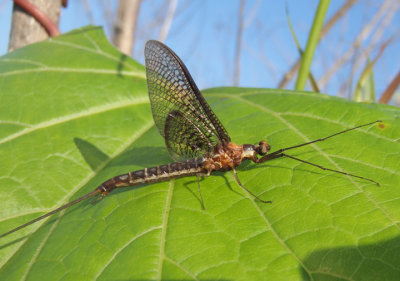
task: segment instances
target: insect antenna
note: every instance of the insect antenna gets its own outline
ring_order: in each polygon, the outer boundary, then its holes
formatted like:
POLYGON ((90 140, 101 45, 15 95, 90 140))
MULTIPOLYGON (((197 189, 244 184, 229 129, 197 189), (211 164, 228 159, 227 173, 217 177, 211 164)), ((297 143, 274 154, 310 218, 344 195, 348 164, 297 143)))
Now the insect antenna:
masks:
POLYGON ((0 235, 0 238, 4 237, 10 234, 28 226, 43 219, 61 211, 61 210, 65 209, 82 201, 95 195, 100 193, 101 191, 98 189, 96 189, 90 193, 83 196, 58 208, 51 211, 28 222, 17 227, 5 233, 0 235))
POLYGON ((308 142, 302 144, 280 149, 269 154, 269 155, 278 154, 288 150, 301 147, 307 145, 317 142, 320 142, 332 137, 345 133, 349 131, 354 130, 358 128, 382 122, 381 120, 376 120, 376 121, 361 125, 351 128, 341 131, 323 138, 321 138, 308 142))
POLYGON ((328 168, 322 166, 305 160, 300 159, 296 157, 282 153, 283 154, 277 154, 281 157, 287 157, 300 162, 314 166, 319 168, 323 170, 326 170, 338 173, 345 175, 354 177, 362 179, 373 182, 374 183, 378 186, 380 186, 381 185, 377 182, 371 179, 353 174, 347 172, 343 172, 341 171, 328 168))
POLYGON ((379 183, 371 179, 353 174, 332 169, 324 167, 320 165, 312 163, 284 153, 282 152, 292 149, 297 148, 311 144, 316 142, 320 142, 332 137, 339 135, 358 128, 382 122, 381 120, 376 120, 376 121, 361 125, 341 131, 323 138, 320 138, 312 141, 297 145, 281 149, 280 149, 262 157, 262 158, 258 159, 256 163, 261 163, 270 160, 282 157, 287 157, 297 161, 317 167, 323 170, 326 170, 362 179, 372 182, 379 186, 379 183))

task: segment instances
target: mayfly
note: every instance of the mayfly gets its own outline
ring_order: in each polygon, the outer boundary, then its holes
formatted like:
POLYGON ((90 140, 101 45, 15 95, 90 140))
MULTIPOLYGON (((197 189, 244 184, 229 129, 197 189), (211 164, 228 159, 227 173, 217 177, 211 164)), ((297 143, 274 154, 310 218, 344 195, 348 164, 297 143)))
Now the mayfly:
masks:
POLYGON ((202 95, 181 59, 169 48, 160 42, 151 40, 146 43, 145 52, 145 60, 148 90, 154 122, 160 133, 163 137, 169 154, 176 162, 126 173, 107 180, 90 193, 9 231, 0 236, 3 237, 56 213, 90 197, 97 195, 104 197, 117 188, 152 183, 187 176, 196 176, 201 202, 201 207, 204 208, 198 176, 209 176, 211 172, 232 170, 236 183, 257 200, 263 203, 271 203, 272 201, 262 199, 241 184, 237 174, 236 168, 244 160, 250 160, 257 164, 277 158, 285 157, 326 170, 372 182, 379 185, 376 181, 360 176, 323 167, 287 154, 286 151, 321 141, 358 128, 374 124, 381 121, 379 120, 341 131, 326 137, 301 144, 277 150, 269 154, 271 147, 266 141, 262 140, 256 145, 248 144, 238 145, 232 142, 227 132, 202 95))

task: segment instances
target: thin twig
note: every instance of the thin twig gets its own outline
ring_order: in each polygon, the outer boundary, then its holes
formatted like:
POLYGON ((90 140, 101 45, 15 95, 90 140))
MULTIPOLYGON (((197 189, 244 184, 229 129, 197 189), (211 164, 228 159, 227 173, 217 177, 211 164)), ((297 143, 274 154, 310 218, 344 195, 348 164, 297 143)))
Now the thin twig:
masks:
POLYGON ((240 0, 239 11, 238 24, 238 28, 236 40, 235 61, 234 75, 234 79, 233 83, 235 87, 239 85, 240 73, 240 62, 241 46, 242 42, 243 22, 243 17, 245 5, 245 0, 240 0))
MULTIPOLYGON (((375 28, 370 40, 368 45, 363 50, 363 54, 371 54, 377 47, 380 48, 379 43, 381 39, 391 22, 394 16, 399 8, 399 2, 395 1, 394 5, 388 9, 388 13, 383 16, 383 20, 379 22, 379 23, 375 28)), ((340 88, 341 90, 336 94, 339 96, 344 96, 348 86, 350 90, 348 93, 348 97, 351 98, 351 93, 352 79, 356 70, 358 69, 360 65, 366 61, 367 57, 365 56, 354 56, 353 54, 354 60, 352 67, 352 71, 349 76, 347 74, 348 79, 345 79, 340 88)))
POLYGON ((162 25, 158 39, 159 41, 164 42, 165 42, 166 39, 170 29, 175 13, 177 5, 178 0, 170 0, 169 3, 167 14, 167 15, 162 25))
POLYGON ((368 24, 364 25, 364 26, 354 42, 350 48, 342 55, 340 59, 336 60, 334 64, 324 75, 318 82, 318 84, 322 89, 326 85, 332 76, 337 72, 340 67, 351 59, 354 55, 354 51, 358 49, 362 44, 369 36, 376 26, 377 22, 383 17, 388 9, 392 9, 391 4, 394 2, 391 0, 386 0, 380 7, 380 8, 374 15, 368 24))
POLYGON ((386 89, 382 95, 379 100, 379 103, 387 104, 390 101, 396 90, 399 86, 400 84, 400 70, 397 74, 386 89))
POLYGON ((89 22, 93 25, 94 23, 94 19, 92 9, 90 4, 88 0, 82 0, 83 5, 87 16, 89 18, 89 22))

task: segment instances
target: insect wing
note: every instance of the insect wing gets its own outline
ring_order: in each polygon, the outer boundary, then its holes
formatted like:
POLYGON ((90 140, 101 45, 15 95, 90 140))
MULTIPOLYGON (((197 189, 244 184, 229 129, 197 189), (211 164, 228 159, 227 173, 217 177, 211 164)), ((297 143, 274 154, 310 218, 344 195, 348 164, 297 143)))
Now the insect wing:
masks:
POLYGON ((181 156, 192 158, 195 158, 204 155, 204 152, 211 151, 215 145, 212 142, 212 136, 208 130, 203 127, 199 127, 179 111, 171 111, 166 119, 165 128, 165 140, 168 151, 173 159, 181 160, 181 156))
POLYGON ((229 136, 226 131, 201 94, 184 64, 174 52, 166 46, 160 42, 151 40, 146 43, 145 53, 147 81, 150 100, 154 121, 160 133, 164 138, 170 154, 173 159, 177 160, 181 160, 199 156, 206 154, 212 151, 213 147, 218 143, 227 144, 230 140, 229 136))

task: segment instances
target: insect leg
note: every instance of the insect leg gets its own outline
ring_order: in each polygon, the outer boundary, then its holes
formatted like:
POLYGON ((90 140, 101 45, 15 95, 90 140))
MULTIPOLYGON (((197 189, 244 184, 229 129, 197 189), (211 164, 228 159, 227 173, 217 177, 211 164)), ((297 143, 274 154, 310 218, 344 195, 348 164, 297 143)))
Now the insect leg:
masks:
POLYGON ((267 201, 263 200, 249 190, 244 186, 241 183, 237 175, 237 172, 235 168, 232 168, 234 175, 235 180, 240 187, 242 188, 255 198, 263 203, 272 203, 272 201, 267 201))
POLYGON ((268 154, 264 156, 261 158, 257 159, 257 158, 251 160, 254 162, 258 164, 267 161, 278 158, 285 156, 285 154, 281 153, 279 154, 268 154))
POLYGON ((199 179, 199 174, 196 174, 197 183, 198 187, 198 189, 200 196, 202 209, 205 210, 204 202, 203 199, 200 186, 199 179))

